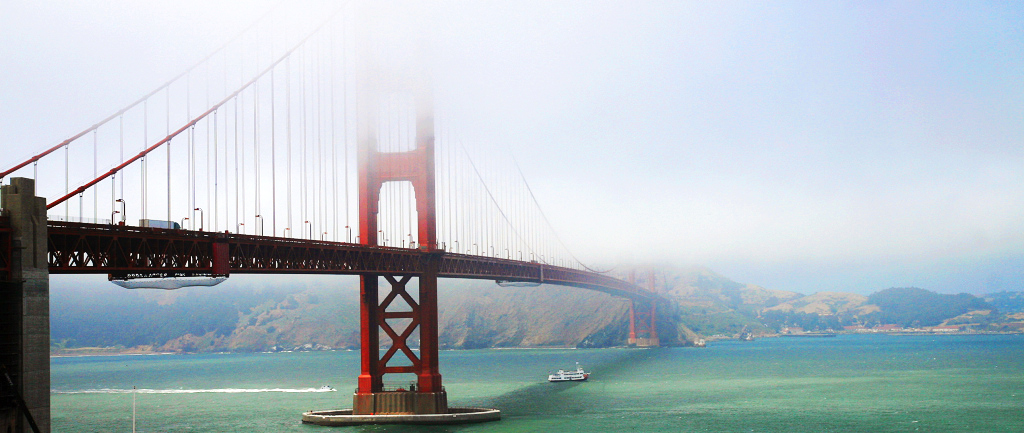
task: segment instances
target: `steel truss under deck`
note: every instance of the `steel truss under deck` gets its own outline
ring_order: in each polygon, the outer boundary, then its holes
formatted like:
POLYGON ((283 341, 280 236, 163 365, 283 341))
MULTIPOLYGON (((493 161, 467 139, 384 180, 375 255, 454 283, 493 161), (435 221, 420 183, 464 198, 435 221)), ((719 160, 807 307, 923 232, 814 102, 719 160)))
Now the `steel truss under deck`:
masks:
MULTIPOLYGON (((109 274, 116 278, 151 276, 155 277, 176 276, 244 274, 309 274, 418 276, 424 273, 427 256, 439 256, 438 276, 444 278, 483 279, 551 284, 584 288, 630 298, 653 299, 656 295, 633 284, 602 274, 532 262, 421 250, 313 240, 112 225, 48 221, 48 263, 51 274, 109 274)), ((10 267, 10 229, 0 225, 0 273, 10 267)))

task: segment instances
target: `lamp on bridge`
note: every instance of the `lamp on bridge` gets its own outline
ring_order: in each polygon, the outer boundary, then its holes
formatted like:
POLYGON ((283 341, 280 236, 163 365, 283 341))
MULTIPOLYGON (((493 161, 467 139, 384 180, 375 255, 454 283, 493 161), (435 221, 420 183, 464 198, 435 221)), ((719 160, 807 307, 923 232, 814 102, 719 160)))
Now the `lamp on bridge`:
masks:
POLYGON ((258 230, 259 228, 259 235, 262 236, 263 234, 263 227, 264 229, 263 219, 262 215, 257 214, 255 217, 259 223, 258 230))
POLYGON ((120 213, 122 217, 120 222, 119 225, 124 226, 126 221, 126 204, 124 200, 120 198, 115 200, 115 203, 121 203, 122 209, 120 213))
POLYGON ((195 211, 199 211, 200 213, 200 226, 199 230, 200 232, 204 231, 204 225, 203 227, 204 218, 204 214, 202 209, 198 207, 197 207, 193 210, 195 211))

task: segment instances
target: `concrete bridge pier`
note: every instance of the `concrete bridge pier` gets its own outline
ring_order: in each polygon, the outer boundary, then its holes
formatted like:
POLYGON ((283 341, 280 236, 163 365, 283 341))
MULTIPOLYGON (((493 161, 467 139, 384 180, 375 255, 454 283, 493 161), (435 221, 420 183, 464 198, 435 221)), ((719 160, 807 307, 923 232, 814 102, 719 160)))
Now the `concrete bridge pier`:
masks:
MULTIPOLYGON (((24 399, 26 407, 42 433, 50 433, 50 374, 49 277, 47 255, 47 223, 45 198, 35 196, 34 180, 26 178, 11 178, 11 184, 0 187, 0 248, 6 249, 0 253, 9 263, 9 271, 0 270, 0 362, 5 366, 13 381, 18 395, 24 399)), ((0 433, 19 433, 31 431, 26 415, 20 408, 10 388, 4 383, 0 388, 0 433)))

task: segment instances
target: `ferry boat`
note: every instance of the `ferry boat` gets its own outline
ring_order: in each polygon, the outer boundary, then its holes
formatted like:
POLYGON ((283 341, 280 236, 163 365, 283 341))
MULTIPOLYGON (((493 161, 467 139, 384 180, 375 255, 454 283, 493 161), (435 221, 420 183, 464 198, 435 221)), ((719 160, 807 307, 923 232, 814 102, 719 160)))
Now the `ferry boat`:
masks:
POLYGON ((559 370, 553 374, 549 374, 548 379, 549 382, 576 381, 586 381, 591 373, 585 372, 583 368, 579 366, 578 361, 576 364, 576 370, 570 371, 559 370))

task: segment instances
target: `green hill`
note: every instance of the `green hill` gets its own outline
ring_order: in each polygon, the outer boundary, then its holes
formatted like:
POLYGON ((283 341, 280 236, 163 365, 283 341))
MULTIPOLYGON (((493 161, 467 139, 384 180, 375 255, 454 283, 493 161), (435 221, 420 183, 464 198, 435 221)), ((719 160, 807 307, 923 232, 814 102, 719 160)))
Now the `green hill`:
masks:
POLYGON ((871 318, 883 323, 899 324, 905 327, 914 326, 935 326, 946 320, 974 310, 994 310, 993 307, 980 298, 964 293, 954 295, 940 294, 917 288, 891 288, 877 292, 868 297, 868 302, 878 306, 881 310, 871 314, 871 318))

